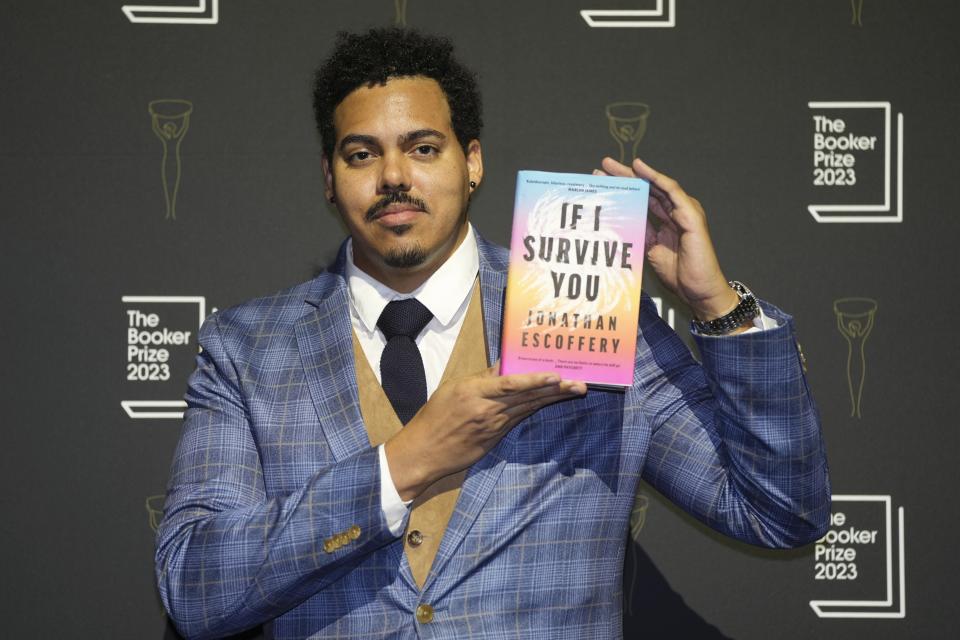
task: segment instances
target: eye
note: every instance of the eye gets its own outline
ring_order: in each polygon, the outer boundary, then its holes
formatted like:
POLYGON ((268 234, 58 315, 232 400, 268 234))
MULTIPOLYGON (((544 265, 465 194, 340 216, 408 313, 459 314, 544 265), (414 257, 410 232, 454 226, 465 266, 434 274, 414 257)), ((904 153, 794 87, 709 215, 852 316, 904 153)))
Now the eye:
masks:
POLYGON ((351 163, 356 162, 361 162, 366 160, 371 157, 371 152, 364 150, 358 151, 352 153, 347 156, 347 161, 351 163))
POLYGON ((433 145, 422 144, 415 147, 414 151, 416 155, 423 156, 427 156, 434 155, 439 152, 433 145))

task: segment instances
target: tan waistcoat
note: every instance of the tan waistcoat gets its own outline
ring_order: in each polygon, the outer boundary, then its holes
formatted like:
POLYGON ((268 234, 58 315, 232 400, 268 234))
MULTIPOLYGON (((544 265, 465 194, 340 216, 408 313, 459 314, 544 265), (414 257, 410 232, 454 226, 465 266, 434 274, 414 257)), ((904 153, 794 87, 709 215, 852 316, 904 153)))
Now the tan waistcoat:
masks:
MULTIPOLYGON (((457 500, 466 470, 439 480, 429 487, 412 504, 404 539, 405 554, 417 585, 422 588, 428 575, 457 500)), ((355 364, 361 412, 371 446, 377 447, 401 430, 402 426, 363 352, 355 334, 353 340, 355 364)), ((478 373, 487 368, 486 349, 479 283, 476 282, 460 333, 440 381, 441 385, 450 380, 478 373)))

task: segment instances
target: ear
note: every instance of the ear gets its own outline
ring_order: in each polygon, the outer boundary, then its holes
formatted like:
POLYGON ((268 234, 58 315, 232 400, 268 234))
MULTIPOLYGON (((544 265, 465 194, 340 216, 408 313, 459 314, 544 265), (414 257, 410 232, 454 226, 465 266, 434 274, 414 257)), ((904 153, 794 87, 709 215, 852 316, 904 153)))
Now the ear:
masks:
POLYGON ((334 202, 335 198, 335 194, 332 170, 332 166, 326 155, 324 154, 321 159, 322 173, 323 171, 325 186, 325 196, 328 202, 334 202))
MULTIPOLYGON (((483 168, 481 144, 479 140, 473 139, 468 144, 466 150, 466 160, 469 178, 469 181, 473 182, 479 185, 482 180, 483 174, 483 168)), ((475 190, 474 186, 471 191, 475 190)))

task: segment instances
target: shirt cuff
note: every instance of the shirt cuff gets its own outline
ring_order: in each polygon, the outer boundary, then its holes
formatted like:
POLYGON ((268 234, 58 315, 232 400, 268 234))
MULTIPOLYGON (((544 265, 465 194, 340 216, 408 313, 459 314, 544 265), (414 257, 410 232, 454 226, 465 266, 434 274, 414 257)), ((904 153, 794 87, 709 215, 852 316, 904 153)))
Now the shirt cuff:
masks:
POLYGON ((408 508, 412 501, 403 501, 399 495, 391 476, 385 451, 385 447, 382 443, 378 448, 380 469, 381 499, 381 508, 389 530, 395 536, 400 536, 404 529, 409 511, 408 508))
POLYGON ((758 305, 759 311, 759 315, 753 319, 753 326, 742 333, 754 333, 777 328, 779 325, 775 319, 768 316, 763 312, 762 306, 758 305))

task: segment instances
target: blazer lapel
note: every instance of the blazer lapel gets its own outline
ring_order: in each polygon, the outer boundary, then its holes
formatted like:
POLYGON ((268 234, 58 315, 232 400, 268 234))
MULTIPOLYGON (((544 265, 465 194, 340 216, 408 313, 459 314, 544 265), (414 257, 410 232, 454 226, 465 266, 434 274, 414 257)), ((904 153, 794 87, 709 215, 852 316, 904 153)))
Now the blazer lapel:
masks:
POLYGON ((314 289, 306 301, 312 308, 296 322, 295 329, 297 346, 304 368, 306 379, 317 414, 319 427, 323 432, 336 461, 341 461, 370 447, 360 411, 357 391, 347 287, 342 275, 346 257, 344 243, 336 261, 328 271, 317 277, 314 289))
POLYGON ((501 328, 506 284, 507 278, 506 274, 507 264, 506 257, 502 249, 489 243, 476 233, 479 255, 479 270, 488 357, 488 363, 491 365, 499 359, 500 353, 501 328))
MULTIPOLYGON (((442 572, 445 565, 455 554, 494 489, 518 437, 519 429, 515 428, 481 459, 469 468, 452 515, 424 586, 424 592, 431 588, 442 572)), ((480 267, 479 272, 488 358, 488 363, 492 365, 500 356, 500 333, 506 277, 506 259, 501 249, 488 243, 477 234, 477 240, 480 256, 480 267)), ((459 580, 461 576, 448 576, 435 588, 443 589, 459 580)))

